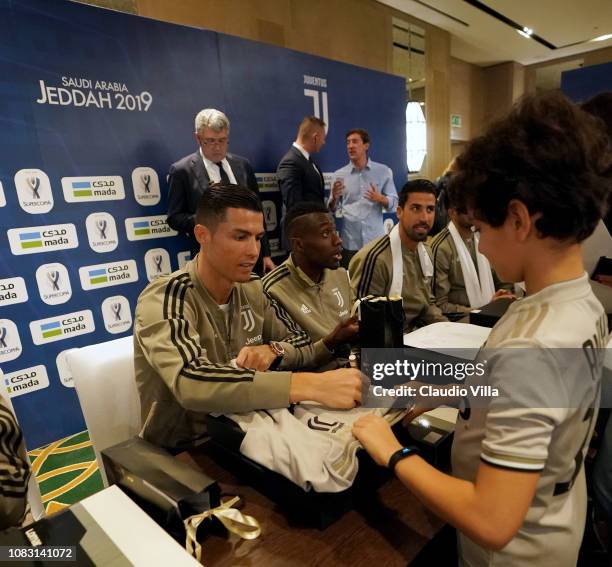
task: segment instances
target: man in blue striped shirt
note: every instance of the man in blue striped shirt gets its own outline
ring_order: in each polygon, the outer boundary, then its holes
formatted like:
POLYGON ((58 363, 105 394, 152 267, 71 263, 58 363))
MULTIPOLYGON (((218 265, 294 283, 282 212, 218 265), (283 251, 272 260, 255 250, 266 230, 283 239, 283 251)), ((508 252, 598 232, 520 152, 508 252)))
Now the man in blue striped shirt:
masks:
POLYGON ((342 216, 341 235, 344 245, 342 266, 346 268, 353 255, 366 244, 372 240, 385 234, 383 222, 383 212, 394 212, 398 199, 391 169, 386 165, 372 161, 368 155, 370 137, 366 129, 352 129, 346 135, 347 151, 351 162, 334 173, 334 180, 328 205, 331 211, 336 213, 337 217, 342 216))

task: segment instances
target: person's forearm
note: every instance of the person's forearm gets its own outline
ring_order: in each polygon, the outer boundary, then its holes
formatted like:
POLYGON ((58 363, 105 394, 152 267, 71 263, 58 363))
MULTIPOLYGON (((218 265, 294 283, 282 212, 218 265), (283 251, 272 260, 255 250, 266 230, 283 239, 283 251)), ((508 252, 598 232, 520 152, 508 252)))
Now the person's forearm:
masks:
POLYGON ((496 510, 494 506, 487 506, 484 498, 479 497, 475 484, 443 473, 418 456, 411 456, 399 462, 395 470, 397 476, 423 504, 478 544, 488 549, 499 549, 505 545, 507 539, 504 535, 504 511, 496 510))
POLYGON ((313 400, 316 394, 314 385, 318 377, 316 373, 304 372, 292 372, 291 381, 289 392, 289 399, 290 403, 297 403, 309 400, 313 400))

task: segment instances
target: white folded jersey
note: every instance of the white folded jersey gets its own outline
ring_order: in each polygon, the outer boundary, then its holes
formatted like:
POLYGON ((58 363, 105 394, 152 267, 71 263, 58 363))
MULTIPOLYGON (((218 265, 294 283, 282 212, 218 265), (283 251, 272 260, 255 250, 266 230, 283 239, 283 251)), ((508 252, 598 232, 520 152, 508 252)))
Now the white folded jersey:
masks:
POLYGON ((394 424, 406 414, 406 409, 389 409, 357 408, 349 410, 333 410, 312 402, 307 402, 295 406, 293 414, 288 409, 264 410, 240 414, 226 414, 246 433, 240 448, 241 453, 258 463, 284 476, 306 490, 313 489, 318 492, 340 492, 351 486, 358 470, 357 450, 362 446, 352 434, 352 425, 359 417, 373 413, 384 417, 390 424, 394 424))

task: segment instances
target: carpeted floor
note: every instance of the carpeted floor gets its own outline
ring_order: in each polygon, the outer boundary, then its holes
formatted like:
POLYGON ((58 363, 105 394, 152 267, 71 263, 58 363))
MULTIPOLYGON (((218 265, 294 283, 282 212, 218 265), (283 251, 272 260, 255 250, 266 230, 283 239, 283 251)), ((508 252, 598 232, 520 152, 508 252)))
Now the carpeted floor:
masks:
POLYGON ((92 445, 87 430, 52 443, 44 447, 34 450, 29 453, 32 464, 32 468, 38 482, 47 514, 51 514, 61 510, 102 489, 103 485, 96 461, 92 445))

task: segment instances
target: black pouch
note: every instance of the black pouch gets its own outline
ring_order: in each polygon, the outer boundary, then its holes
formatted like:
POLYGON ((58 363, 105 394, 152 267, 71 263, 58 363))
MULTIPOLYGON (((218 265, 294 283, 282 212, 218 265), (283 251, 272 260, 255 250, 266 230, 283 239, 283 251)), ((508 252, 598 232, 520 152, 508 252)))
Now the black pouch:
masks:
POLYGON ((401 297, 382 297, 367 296, 361 299, 357 307, 357 312, 359 321, 360 343, 361 349, 370 348, 403 348, 403 340, 404 314, 401 297))

